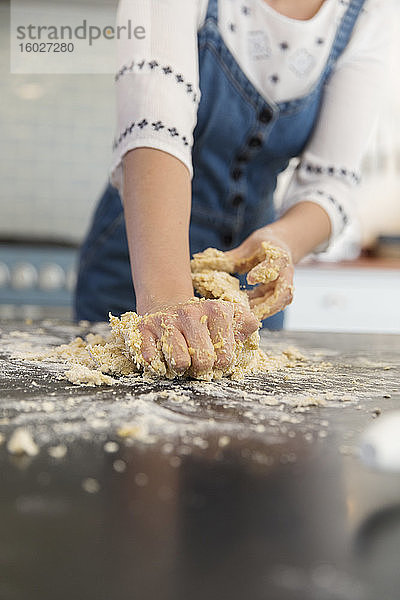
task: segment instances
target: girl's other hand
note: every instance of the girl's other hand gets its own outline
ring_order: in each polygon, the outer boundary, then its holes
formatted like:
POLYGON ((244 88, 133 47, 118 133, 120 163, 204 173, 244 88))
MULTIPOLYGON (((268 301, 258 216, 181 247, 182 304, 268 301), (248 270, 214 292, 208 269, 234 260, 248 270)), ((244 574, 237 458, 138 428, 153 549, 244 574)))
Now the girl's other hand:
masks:
POLYGON ((291 252, 287 244, 266 227, 254 231, 241 245, 234 249, 225 253, 226 257, 233 261, 236 273, 247 273, 247 281, 250 285, 257 284, 254 288, 247 290, 250 306, 256 317, 261 320, 273 315, 283 309, 293 301, 293 285, 294 267, 291 252))

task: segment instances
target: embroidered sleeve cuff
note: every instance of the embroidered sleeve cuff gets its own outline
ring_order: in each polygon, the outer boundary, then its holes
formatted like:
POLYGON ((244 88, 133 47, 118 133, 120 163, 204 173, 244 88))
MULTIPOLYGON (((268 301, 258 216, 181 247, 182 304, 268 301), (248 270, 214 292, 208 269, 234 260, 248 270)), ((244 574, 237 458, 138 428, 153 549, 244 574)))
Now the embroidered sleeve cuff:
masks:
POLYGON ((344 228, 353 218, 352 211, 335 197, 330 193, 321 189, 309 189, 294 196, 286 196, 279 211, 280 216, 284 214, 290 207, 301 202, 307 201, 316 203, 324 209, 328 215, 331 223, 331 235, 328 239, 312 251, 315 253, 319 253, 327 251, 343 232, 344 228))
POLYGON ((285 193, 280 211, 281 215, 296 203, 307 201, 311 201, 321 206, 328 214, 331 224, 331 234, 329 239, 314 250, 315 254, 327 251, 342 233, 347 224, 355 218, 354 210, 355 208, 351 198, 353 189, 360 181, 360 174, 348 166, 343 166, 306 151, 303 155, 294 172, 285 193))

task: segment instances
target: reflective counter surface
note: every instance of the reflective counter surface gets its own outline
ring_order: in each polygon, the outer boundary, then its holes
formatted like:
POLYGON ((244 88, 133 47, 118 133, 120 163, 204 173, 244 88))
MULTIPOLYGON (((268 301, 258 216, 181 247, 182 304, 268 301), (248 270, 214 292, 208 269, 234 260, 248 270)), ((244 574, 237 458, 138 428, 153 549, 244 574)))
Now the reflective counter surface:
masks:
POLYGON ((0 600, 131 600, 195 600, 206 599, 300 600, 397 600, 400 596, 400 475, 375 472, 364 466, 356 453, 360 433, 380 415, 400 406, 400 337, 381 335, 286 333, 263 334, 263 347, 276 349, 296 345, 310 360, 302 366, 239 382, 195 386, 190 382, 139 382, 99 388, 73 385, 61 377, 60 366, 48 369, 46 365, 9 358, 13 341, 29 343, 38 329, 50 345, 67 341, 85 329, 48 322, 29 326, 16 323, 3 326, 0 344, 0 429, 5 441, 0 447, 1 482, 0 495, 0 600), (10 455, 6 441, 16 427, 27 427, 41 448, 36 457, 10 455), (49 456, 48 447, 65 444, 68 453, 60 459, 49 456), (109 440, 117 442, 113 453, 103 448, 109 440), (130 428, 131 435, 120 436, 123 426, 130 428))

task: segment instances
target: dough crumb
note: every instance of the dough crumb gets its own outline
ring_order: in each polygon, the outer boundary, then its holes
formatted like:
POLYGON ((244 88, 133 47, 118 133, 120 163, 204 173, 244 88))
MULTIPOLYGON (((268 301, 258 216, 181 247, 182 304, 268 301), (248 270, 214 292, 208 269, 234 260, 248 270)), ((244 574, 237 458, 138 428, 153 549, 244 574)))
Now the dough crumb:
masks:
POLYGON ((127 466, 125 462, 121 459, 118 459, 113 462, 113 468, 116 472, 121 473, 125 471, 127 466))
POLYGON ((84 365, 77 364, 69 370, 65 372, 65 376, 71 383, 78 384, 85 384, 91 386, 96 386, 104 384, 111 385, 117 381, 109 376, 103 374, 101 371, 90 369, 84 365))
POLYGON ((82 489, 88 493, 93 494, 98 493, 101 488, 99 482, 94 478, 87 478, 82 481, 82 489))
POLYGON ((49 447, 48 449, 48 453, 52 458, 59 459, 64 458, 67 452, 67 448, 65 445, 61 444, 61 445, 49 447))
POLYGON ((137 486, 138 485, 139 487, 143 487, 147 485, 149 480, 147 474, 143 473, 137 473, 135 476, 134 480, 137 486))
POLYGON ((103 447, 105 452, 110 453, 114 453, 118 452, 119 448, 119 444, 113 441, 109 441, 105 443, 103 447))
POLYGON ((228 436, 224 435, 224 436, 219 437, 218 442, 218 446, 222 448, 230 444, 231 440, 232 439, 228 436))
POLYGON ((21 455, 25 454, 29 456, 36 456, 39 452, 39 448, 33 439, 30 433, 27 429, 23 428, 17 428, 13 433, 7 444, 7 450, 12 454, 17 455, 21 455))

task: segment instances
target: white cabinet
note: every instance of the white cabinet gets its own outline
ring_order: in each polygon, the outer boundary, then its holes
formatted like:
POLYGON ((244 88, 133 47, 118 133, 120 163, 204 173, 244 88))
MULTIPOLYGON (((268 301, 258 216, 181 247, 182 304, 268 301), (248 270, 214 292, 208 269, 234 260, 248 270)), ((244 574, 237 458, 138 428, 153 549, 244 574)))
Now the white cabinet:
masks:
POLYGON ((336 331, 400 333, 400 270, 393 269, 357 268, 334 266, 299 266, 296 271, 294 300, 286 312, 285 328, 291 330, 336 331))

